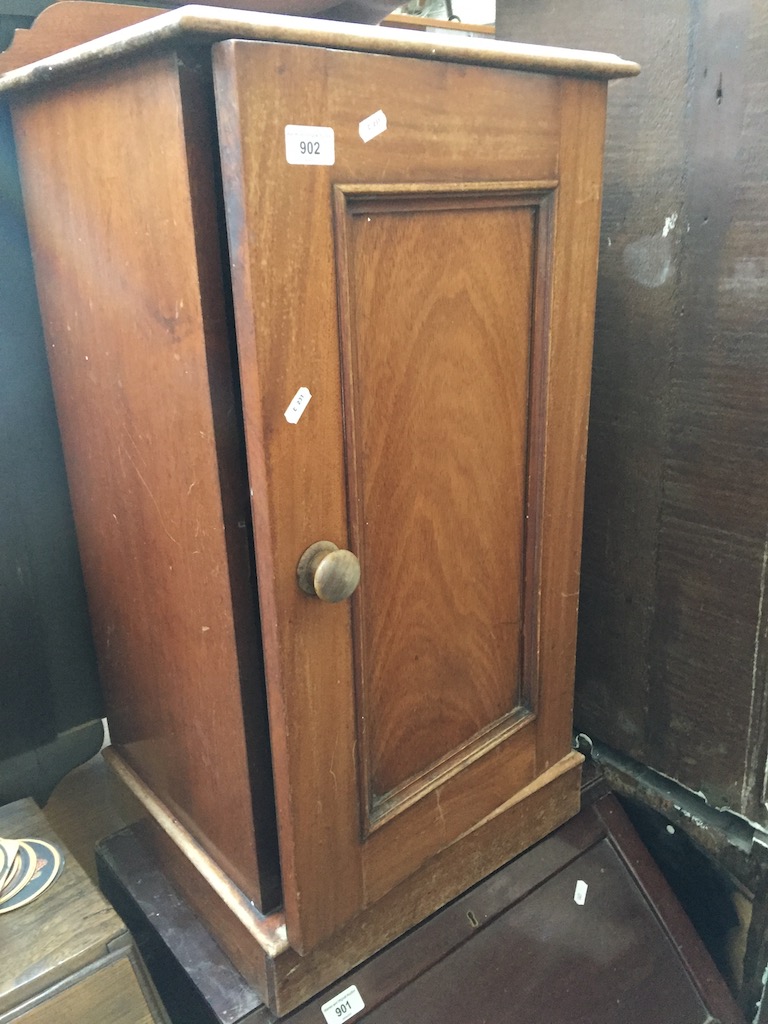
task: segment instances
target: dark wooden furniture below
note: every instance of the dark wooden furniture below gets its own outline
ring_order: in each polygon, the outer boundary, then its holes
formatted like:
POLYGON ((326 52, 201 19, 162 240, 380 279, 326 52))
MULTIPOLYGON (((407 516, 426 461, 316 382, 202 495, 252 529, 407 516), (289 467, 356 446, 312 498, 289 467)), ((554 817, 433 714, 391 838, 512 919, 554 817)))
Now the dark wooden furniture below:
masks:
MULTIPOLYGON (((550 836, 284 1020, 293 1024, 323 1022, 322 1005, 354 984, 366 1007, 352 1019, 374 1024, 405 1020, 420 1024, 453 1024, 482 1020, 492 1024, 672 1024, 741 1024, 742 1017, 693 930, 613 796, 602 796, 550 836), (577 883, 587 884, 583 906, 574 901, 577 883)), ((134 825, 100 844, 97 856, 102 886, 132 927, 175 1020, 188 1024, 271 1024, 275 1019, 214 943, 205 929, 167 882, 134 825)))
MULTIPOLYGON (((0 1024, 150 1024, 167 1022, 167 1018, 128 930, 72 856, 64 849, 65 863, 61 876, 34 902, 0 916, 0 1024)), ((13 839, 38 838, 62 845, 33 801, 28 798, 0 808, 0 836, 13 839)))

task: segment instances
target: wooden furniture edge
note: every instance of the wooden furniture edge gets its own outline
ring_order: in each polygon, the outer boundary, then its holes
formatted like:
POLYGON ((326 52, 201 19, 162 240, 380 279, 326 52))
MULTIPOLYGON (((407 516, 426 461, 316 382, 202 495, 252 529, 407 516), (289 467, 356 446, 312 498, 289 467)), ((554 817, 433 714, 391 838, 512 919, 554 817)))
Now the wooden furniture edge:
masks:
POLYGON ((0 76, 0 93, 45 86, 103 63, 137 53, 191 43, 208 44, 231 38, 288 43, 366 52, 417 57, 526 71, 602 79, 634 76, 640 71, 639 65, 610 54, 464 37, 461 41, 434 34, 415 33, 411 30, 349 25, 321 20, 254 13, 191 5, 168 11, 83 43, 0 76))
POLYGON ((289 1012, 374 954, 541 839, 579 811, 581 758, 569 754, 490 817, 431 860, 412 876, 387 894, 386 898, 369 907, 336 936, 303 958, 291 950, 268 963, 267 1002, 279 1016, 289 1012))
POLYGON ((265 916, 259 912, 200 845, 115 750, 109 746, 103 752, 104 758, 115 775, 139 802, 149 817, 183 854, 203 880, 215 893, 268 956, 277 956, 289 948, 283 915, 278 913, 265 916))
POLYGON ((36 18, 31 28, 16 28, 9 46, 0 53, 0 75, 9 72, 106 34, 148 19, 164 12, 165 8, 159 8, 102 2, 95 0, 61 0, 43 10, 36 18))
MULTIPOLYGON (((604 824, 588 805, 583 813, 571 819, 556 830, 562 845, 558 848, 547 844, 554 836, 545 836, 541 842, 477 883, 436 914, 421 923, 415 931, 419 938, 419 955, 398 964, 398 988, 402 989, 465 943, 479 929, 483 929, 506 914, 521 901, 607 838, 604 824), (440 921, 447 916, 460 921, 466 930, 444 933, 440 921)), ((383 993, 392 974, 387 958, 401 942, 407 942, 409 937, 403 936, 377 956, 371 957, 346 979, 339 979, 337 988, 343 988, 347 981, 355 981, 359 988, 383 993)), ((291 1024, 309 1024, 315 1004, 310 1003, 291 1016, 291 1024)), ((380 998, 366 1000, 366 1011, 370 1013, 385 1001, 380 998)))
POLYGON ((573 751, 506 803, 503 807, 445 850, 381 900, 364 911, 334 937, 302 957, 287 944, 273 953, 254 935, 253 922, 241 913, 234 915, 230 895, 234 887, 204 852, 193 860, 188 855, 199 851, 198 845, 116 754, 108 749, 105 754, 116 776, 142 804, 164 852, 162 869, 200 918, 213 929, 216 940, 240 971, 277 1015, 288 1013, 462 893, 557 828, 579 811, 582 756, 573 751), (199 868, 213 868, 204 874, 199 868))
MULTIPOLYGON (((0 807, 0 834, 9 839, 19 839, 30 835, 55 845, 61 852, 63 860, 62 878, 55 883, 60 893, 62 885, 76 886, 76 896, 80 900, 87 895, 89 905, 85 908, 89 919, 87 944, 80 943, 74 954, 59 946, 56 958, 45 970, 46 992, 58 985, 67 986, 71 977, 87 970, 102 957, 109 953, 114 943, 125 936, 125 926, 116 911, 96 888, 84 869, 42 811, 31 797, 24 797, 0 807)), ((7 984, 7 978, 0 977, 0 1024, 16 1017, 19 1006, 36 999, 40 992, 41 973, 27 965, 27 969, 21 977, 14 977, 12 986, 7 984)), ((30 905, 28 909, 34 931, 39 925, 40 915, 39 906, 30 905)), ((52 887, 51 894, 56 904, 58 898, 52 887)), ((0 941, 0 957, 5 949, 0 941)), ((8 961, 3 961, 3 966, 8 966, 8 961)))
POLYGON ((602 824, 614 848, 665 932, 672 941, 691 981, 705 1006, 716 1015, 720 1024, 743 1024, 744 1019, 738 1005, 714 967, 711 957, 700 937, 693 927, 660 869, 650 855, 614 794, 610 793, 598 798, 592 805, 592 810, 602 824))
POLYGON ((418 31, 426 31, 428 28, 477 34, 492 37, 496 34, 494 25, 468 23, 459 21, 448 21, 440 19, 423 17, 404 14, 391 14, 380 21, 381 27, 402 28, 418 31))
POLYGON ((145 1009, 153 1015, 152 1020, 160 1024, 170 1024, 169 1018, 145 966, 138 956, 135 946, 131 943, 126 946, 109 950, 101 960, 86 964, 71 974, 53 983, 45 990, 32 994, 25 1000, 17 1004, 7 1012, 0 1013, 0 1024, 11 1024, 16 1021, 23 1022, 27 1014, 43 1008, 58 997, 71 990, 81 983, 96 979, 101 973, 110 971, 117 964, 127 961, 132 971, 139 990, 146 1003, 145 1009))

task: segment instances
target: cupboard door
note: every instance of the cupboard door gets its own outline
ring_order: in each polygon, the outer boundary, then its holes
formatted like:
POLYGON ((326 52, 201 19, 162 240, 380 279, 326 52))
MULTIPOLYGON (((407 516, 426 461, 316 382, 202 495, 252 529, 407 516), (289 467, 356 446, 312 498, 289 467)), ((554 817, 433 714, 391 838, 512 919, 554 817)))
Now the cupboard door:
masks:
POLYGON ((582 473, 594 277, 603 87, 594 83, 563 83, 556 77, 286 45, 229 41, 215 47, 215 78, 263 633, 287 926, 292 945, 308 950, 433 857, 496 813, 569 752, 582 473), (302 592, 295 571, 304 550, 321 540, 355 553, 361 580, 351 599, 330 603, 302 592))

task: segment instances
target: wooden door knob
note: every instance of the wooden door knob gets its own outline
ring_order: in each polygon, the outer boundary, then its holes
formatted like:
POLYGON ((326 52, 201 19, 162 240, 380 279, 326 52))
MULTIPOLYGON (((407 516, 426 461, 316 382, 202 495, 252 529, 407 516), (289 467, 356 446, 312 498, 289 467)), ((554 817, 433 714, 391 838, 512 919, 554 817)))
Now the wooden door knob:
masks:
POLYGON ((360 579, 360 565, 356 556, 348 550, 340 549, 330 541, 320 541, 311 545, 302 555, 297 566, 297 579, 301 590, 326 602, 335 603, 350 597, 357 587, 360 579))

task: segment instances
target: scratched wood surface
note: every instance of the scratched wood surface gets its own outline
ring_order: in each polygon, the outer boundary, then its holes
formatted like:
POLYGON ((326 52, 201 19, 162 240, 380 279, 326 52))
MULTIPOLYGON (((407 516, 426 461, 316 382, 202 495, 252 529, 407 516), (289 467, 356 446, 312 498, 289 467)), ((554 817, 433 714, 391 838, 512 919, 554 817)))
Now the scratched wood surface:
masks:
POLYGON ((604 85, 302 48, 242 42, 216 48, 216 83, 266 663, 288 935, 304 952, 494 814, 519 790, 568 754, 583 462, 592 324, 604 85), (297 590, 294 568, 302 549, 322 538, 357 550, 364 570, 359 592, 349 605, 325 606, 297 590), (337 125, 334 164, 285 167, 284 125, 337 125), (380 106, 393 126, 368 144, 361 143, 357 123, 380 106), (314 396, 299 424, 286 424, 283 413, 300 384, 314 396), (261 99, 274 80, 282 83, 274 104, 261 99), (505 623, 508 633, 492 641, 488 622, 505 623), (293 623, 290 646, 280 639, 284 622, 293 623), (376 820, 376 797, 386 797, 386 814, 376 820), (523 641, 531 679, 523 680, 523 641), (415 278, 420 261, 435 267, 415 278))
POLYGON ((247 490, 233 388, 215 212, 208 113, 198 91, 184 89, 174 58, 150 61, 140 74, 118 72, 109 82, 86 81, 15 109, 15 128, 49 360, 94 634, 113 742, 257 905, 278 901, 269 760, 249 544, 247 490), (267 825, 254 836, 254 807, 267 825), (137 139, 154 153, 151 162, 137 139))
POLYGON ((577 692, 577 723, 583 730, 751 820, 765 823, 766 679, 768 664, 766 577, 768 481, 768 323, 765 318, 766 214, 768 203, 764 171, 768 153, 765 103, 768 12, 763 4, 741 0, 725 7, 709 0, 693 9, 687 4, 561 4, 553 18, 551 3, 504 0, 497 11, 499 36, 530 41, 630 48, 644 70, 631 89, 611 87, 588 466, 577 692))

